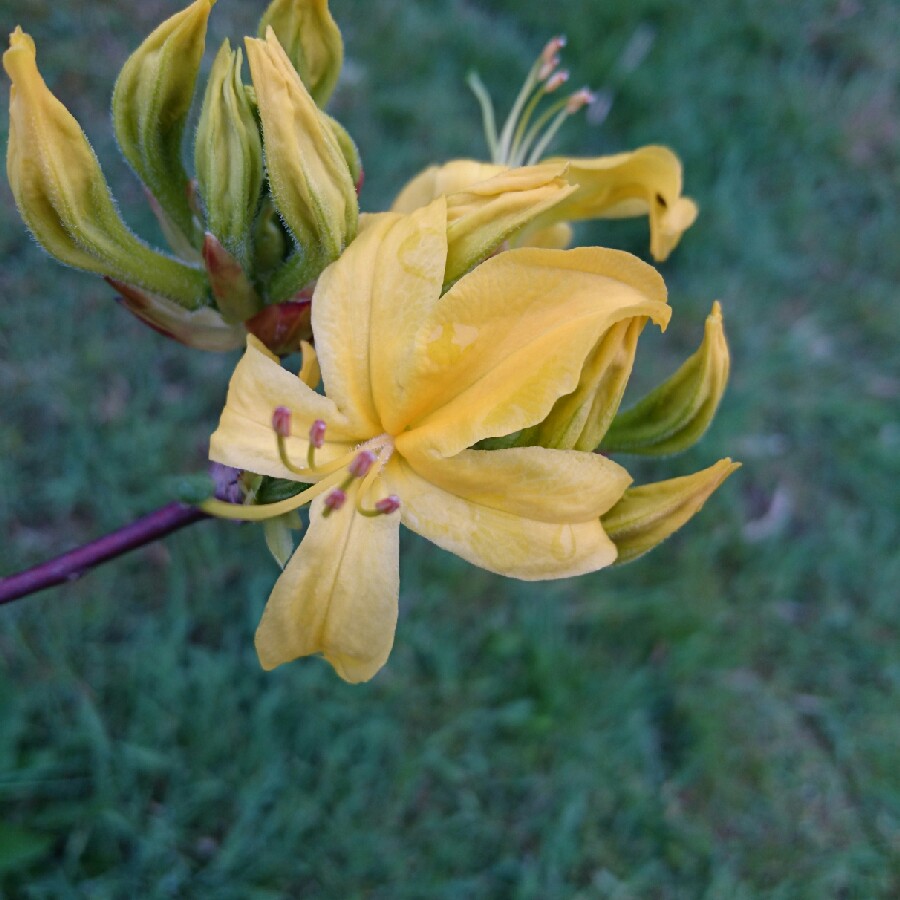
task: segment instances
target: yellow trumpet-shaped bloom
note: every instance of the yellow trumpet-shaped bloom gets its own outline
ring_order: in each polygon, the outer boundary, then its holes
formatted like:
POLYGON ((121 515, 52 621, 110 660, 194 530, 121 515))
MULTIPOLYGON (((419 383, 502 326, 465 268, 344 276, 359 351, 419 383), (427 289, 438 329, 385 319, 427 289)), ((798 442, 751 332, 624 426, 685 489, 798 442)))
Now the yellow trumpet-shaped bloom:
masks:
POLYGON ((369 680, 384 664, 392 646, 397 616, 399 523, 487 571, 526 580, 562 579, 613 564, 618 554, 600 519, 620 500, 632 479, 622 467, 602 455, 534 446, 492 451, 472 449, 480 440, 505 436, 543 421, 558 398, 576 389, 585 361, 605 334, 623 322, 648 317, 664 328, 670 316, 664 283, 653 269, 626 253, 596 248, 570 250, 520 249, 489 258, 442 293, 448 250, 447 203, 442 197, 410 215, 384 214, 367 218, 359 236, 320 279, 312 302, 313 330, 326 395, 318 394, 252 338, 232 378, 226 406, 211 443, 211 459, 253 472, 312 485, 296 496, 264 506, 235 506, 208 500, 204 508, 221 516, 259 520, 282 515, 312 500, 309 530, 274 587, 256 636, 261 665, 269 669, 302 655, 321 653, 345 680, 369 680))

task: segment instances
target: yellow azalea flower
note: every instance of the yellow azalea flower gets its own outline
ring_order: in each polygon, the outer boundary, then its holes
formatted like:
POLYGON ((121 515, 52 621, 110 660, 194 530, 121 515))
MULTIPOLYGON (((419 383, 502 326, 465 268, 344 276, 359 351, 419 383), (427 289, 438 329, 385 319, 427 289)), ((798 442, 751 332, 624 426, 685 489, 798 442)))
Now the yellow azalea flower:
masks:
POLYGON ((670 316, 663 280, 652 268, 626 253, 594 247, 567 251, 525 248, 494 256, 472 270, 442 294, 448 251, 447 201, 441 198, 411 215, 383 214, 366 218, 360 235, 319 280, 312 307, 317 358, 326 391, 324 397, 287 369, 252 337, 231 381, 227 402, 209 453, 213 460, 263 475, 312 484, 290 499, 258 506, 206 501, 205 511, 233 519, 266 520, 312 502, 309 530, 275 585, 255 638, 261 663, 267 670, 302 655, 322 653, 344 680, 369 680, 385 663, 393 643, 399 586, 398 537, 399 523, 487 571, 527 580, 565 578, 613 564, 618 553, 599 519, 620 500, 632 479, 621 466, 599 454, 531 447, 489 451, 471 448, 484 439, 501 437, 542 422, 558 398, 576 388, 586 359, 606 332, 625 321, 649 318, 664 328, 670 316))
MULTIPOLYGON (((682 168, 678 157, 666 147, 649 145, 631 152, 586 159, 544 158, 549 166, 567 165, 566 177, 575 192, 522 230, 511 243, 515 246, 567 247, 573 240, 570 222, 598 218, 618 218, 648 215, 650 224, 652 257, 663 262, 679 242, 681 236, 697 218, 696 202, 682 195, 682 168)), ((555 92, 567 80, 568 74, 558 70, 558 52, 565 43, 560 37, 551 41, 535 63, 500 134, 496 131, 492 102, 480 81, 474 75, 469 81, 482 106, 492 163, 466 159, 455 160, 440 166, 430 166, 413 178, 399 193, 392 207, 396 212, 409 212, 431 202, 437 196, 465 191, 514 167, 538 167, 544 152, 564 121, 594 98, 585 88, 559 100, 529 125, 541 99, 555 92)))

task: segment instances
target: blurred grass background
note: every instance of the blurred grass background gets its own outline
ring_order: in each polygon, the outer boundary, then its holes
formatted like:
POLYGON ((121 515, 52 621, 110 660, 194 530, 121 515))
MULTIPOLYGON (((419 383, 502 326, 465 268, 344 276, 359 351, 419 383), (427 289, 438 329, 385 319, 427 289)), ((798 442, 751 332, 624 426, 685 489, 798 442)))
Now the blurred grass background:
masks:
MULTIPOLYGON (((478 111, 462 80, 474 66, 505 108, 546 37, 565 31, 574 82, 614 89, 614 106, 603 127, 575 123, 554 146, 584 156, 660 141, 679 151, 702 216, 663 270, 676 314, 664 341, 647 334, 639 358, 638 388, 666 375, 695 347, 711 300, 722 299, 733 353, 733 379, 717 422, 701 444, 682 458, 633 466, 642 481, 688 473, 728 454, 746 463, 690 526, 636 565, 567 582, 528 586, 494 577, 405 534, 399 636, 388 667, 368 686, 347 687, 319 660, 262 673, 252 646, 253 630, 276 574, 258 529, 209 522, 0 613, 0 897, 419 898, 870 898, 900 896, 900 660, 897 619, 900 576, 900 319, 898 315, 898 7, 889 0, 729 0, 701 5, 687 0, 471 0, 332 0, 349 52, 342 85, 331 106, 360 144, 366 166, 365 207, 380 209, 405 180, 430 161, 484 153, 478 111), (655 38, 645 60, 632 73, 622 55, 636 35, 655 38)), ((163 478, 200 469, 234 359, 193 353, 153 335, 117 308, 103 282, 49 262, 26 237, 5 184, 0 193, 0 508, 3 574, 17 570, 109 530, 166 500, 163 478)), ((3 29, 21 24, 34 35, 47 81, 84 124, 130 223, 153 234, 137 184, 114 149, 107 107, 115 75, 131 49, 179 4, 0 0, 3 29)), ((222 0, 213 13, 210 46, 251 31, 263 4, 222 0)), ((644 222, 593 224, 580 238, 647 254, 644 222)))

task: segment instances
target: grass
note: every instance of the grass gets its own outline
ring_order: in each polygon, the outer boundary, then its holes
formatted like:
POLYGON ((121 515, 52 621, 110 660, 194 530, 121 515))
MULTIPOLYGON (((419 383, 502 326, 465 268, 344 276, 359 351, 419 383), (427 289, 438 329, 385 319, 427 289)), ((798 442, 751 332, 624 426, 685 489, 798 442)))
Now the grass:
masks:
MULTIPOLYGON (((665 340, 646 340, 636 380, 646 386, 671 371, 697 341, 711 300, 722 298, 733 354, 733 381, 716 424, 700 445, 682 457, 634 467, 645 480, 690 472, 730 453, 746 463, 689 527, 635 566, 544 586, 494 578, 405 534, 399 638, 387 669, 366 687, 346 687, 318 660, 261 673, 252 646, 252 633, 276 573, 257 529, 205 523, 56 590, 2 610, 0 635, 0 896, 15 898, 209 897, 560 898, 888 898, 900 894, 900 664, 896 605, 900 566, 900 460, 897 283, 898 88, 895 55, 900 19, 893 3, 651 0, 565 3, 382 0, 366 6, 333 0, 348 46, 348 67, 333 109, 360 142, 367 170, 366 206, 382 207, 405 179, 430 161, 483 153, 477 110, 462 81, 471 66, 507 102, 545 37, 563 30, 575 79, 616 88, 612 114, 602 129, 575 125, 557 146, 584 155, 663 141, 679 151, 702 216, 664 269, 676 314, 665 340), (656 38, 646 62, 625 78, 615 60, 639 25, 651 28, 656 38)), ((166 499, 166 477, 200 468, 233 360, 193 353, 163 341, 115 309, 102 282, 51 263, 29 241, 3 188, 0 275, 0 515, 4 527, 2 570, 9 573, 118 525, 166 499)), ((47 79, 85 125, 130 222, 148 231, 139 190, 113 149, 107 109, 114 75, 132 47, 175 5, 0 1, 4 27, 20 23, 35 36, 47 79)), ((644 225, 605 222, 585 229, 581 238, 646 253, 644 225)), ((216 6, 211 42, 252 29, 256 4, 223 1, 216 6)))

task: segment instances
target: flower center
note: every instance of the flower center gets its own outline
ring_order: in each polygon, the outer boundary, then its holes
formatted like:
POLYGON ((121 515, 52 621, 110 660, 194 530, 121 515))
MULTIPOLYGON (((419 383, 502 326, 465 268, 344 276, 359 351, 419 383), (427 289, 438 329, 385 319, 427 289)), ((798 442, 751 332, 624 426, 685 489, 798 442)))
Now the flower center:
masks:
POLYGON ((498 136, 493 105, 485 86, 474 72, 469 76, 468 82, 481 107, 486 136, 493 163, 511 166, 532 165, 540 159, 566 119, 597 99, 589 89, 583 88, 552 103, 534 118, 542 100, 559 89, 569 78, 568 70, 559 69, 560 60, 559 53, 566 44, 565 37, 559 36, 549 40, 530 71, 498 136))
POLYGON ((246 520, 265 520, 300 508, 325 493, 323 516, 327 517, 345 506, 349 493, 355 493, 355 510, 363 516, 372 517, 391 514, 400 508, 400 499, 394 495, 383 497, 370 506, 366 504, 374 482, 395 450, 394 439, 386 433, 362 443, 336 460, 321 464, 316 461, 316 452, 324 446, 327 427, 323 420, 315 420, 308 431, 308 448, 305 467, 298 465, 290 459, 286 440, 291 436, 291 412, 285 407, 277 407, 272 415, 272 426, 280 459, 283 465, 301 481, 316 481, 311 487, 292 497, 274 503, 242 506, 215 500, 207 500, 200 506, 207 513, 227 518, 246 520))

